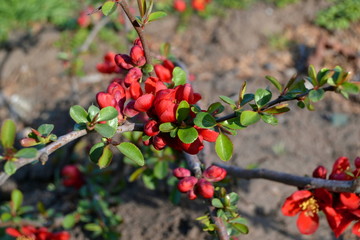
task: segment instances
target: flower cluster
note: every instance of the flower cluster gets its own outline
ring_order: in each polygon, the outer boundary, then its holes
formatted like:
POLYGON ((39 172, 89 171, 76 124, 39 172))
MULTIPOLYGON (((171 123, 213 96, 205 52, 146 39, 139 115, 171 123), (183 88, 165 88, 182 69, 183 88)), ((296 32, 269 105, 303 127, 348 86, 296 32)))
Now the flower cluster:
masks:
MULTIPOLYGON (((212 1, 210 0, 191 0, 191 5, 194 10, 199 11, 203 11, 205 10, 207 5, 212 1)), ((185 0, 174 0, 173 5, 174 9, 178 11, 179 12, 183 12, 186 10, 187 6, 187 4, 185 0)))
MULTIPOLYGON (((336 237, 340 236, 350 224, 350 223, 355 222, 352 229, 353 234, 360 236, 360 197, 354 193, 341 193, 331 192, 325 189, 321 188, 312 191, 304 190, 297 191, 287 198, 282 207, 283 214, 287 216, 293 216, 299 213, 299 216, 297 222, 297 227, 302 234, 311 234, 315 232, 319 225, 318 211, 323 211, 327 219, 329 225, 336 237)), ((360 176, 360 157, 355 158, 355 170, 351 169, 349 160, 345 157, 340 157, 335 162, 328 179, 333 180, 338 180, 342 181, 349 180, 354 180, 360 176)), ((326 179, 327 175, 326 167, 320 166, 313 171, 313 177, 326 179)))
POLYGON ((183 168, 177 168, 173 170, 173 175, 180 180, 177 185, 177 187, 180 192, 187 193, 188 199, 192 200, 196 199, 198 194, 204 198, 208 199, 213 197, 214 193, 214 189, 213 182, 218 182, 224 179, 227 173, 225 169, 214 165, 212 165, 206 169, 203 173, 201 178, 199 179, 193 176, 191 176, 191 172, 187 169, 183 168))
POLYGON ((67 232, 65 232, 51 233, 46 227, 36 228, 32 226, 24 226, 19 229, 20 230, 13 228, 8 228, 6 229, 6 233, 10 236, 15 237, 19 237, 19 239, 22 237, 26 237, 26 239, 41 240, 66 240, 70 239, 70 234, 67 232))
POLYGON ((167 59, 163 60, 161 64, 155 64, 154 69, 157 77, 153 76, 147 78, 144 82, 144 91, 141 87, 140 82, 143 76, 141 68, 146 62, 141 43, 138 39, 136 39, 129 55, 123 54, 110 54, 109 52, 105 58, 105 63, 98 64, 98 71, 105 73, 114 73, 119 71, 115 70, 114 64, 120 69, 127 71, 125 77, 121 78, 115 78, 108 87, 106 92, 99 92, 95 97, 100 108, 104 108, 110 106, 114 107, 119 113, 118 118, 120 125, 128 118, 136 117, 140 112, 142 118, 145 122, 144 131, 147 136, 143 144, 148 145, 152 144, 157 150, 161 150, 167 145, 181 151, 185 151, 190 154, 196 154, 204 147, 203 142, 204 140, 212 142, 216 141, 219 133, 211 129, 204 129, 194 125, 193 120, 196 115, 190 107, 195 104, 201 99, 201 95, 194 92, 190 84, 179 85, 175 87, 172 83, 173 71, 175 67, 174 63, 167 59), (192 131, 195 132, 195 137, 190 141, 182 142, 176 134, 177 129, 185 129, 193 127, 192 131), (172 126, 173 134, 170 130, 160 131, 160 125, 164 123, 168 123, 172 126), (180 114, 178 110, 180 104, 185 104, 187 107, 180 114), (179 120, 179 114, 183 115, 179 120), (113 57, 113 61, 109 58, 113 57))
POLYGON ((67 165, 62 169, 61 174, 63 177, 63 185, 67 187, 74 187, 77 189, 81 188, 84 184, 85 182, 83 176, 83 175, 78 168, 74 165, 67 165))

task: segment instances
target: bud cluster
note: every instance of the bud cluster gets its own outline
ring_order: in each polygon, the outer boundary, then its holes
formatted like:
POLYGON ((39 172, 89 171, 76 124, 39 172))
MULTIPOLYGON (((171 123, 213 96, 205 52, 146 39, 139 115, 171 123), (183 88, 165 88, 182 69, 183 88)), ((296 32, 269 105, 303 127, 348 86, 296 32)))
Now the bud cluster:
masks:
POLYGON ((227 173, 225 169, 214 165, 212 165, 206 169, 203 173, 201 178, 197 178, 191 175, 190 170, 183 168, 177 168, 173 170, 173 175, 180 180, 177 185, 177 187, 180 192, 187 193, 187 197, 191 200, 197 199, 197 195, 199 195, 206 199, 212 198, 214 195, 214 189, 213 182, 218 182, 224 179, 227 173))

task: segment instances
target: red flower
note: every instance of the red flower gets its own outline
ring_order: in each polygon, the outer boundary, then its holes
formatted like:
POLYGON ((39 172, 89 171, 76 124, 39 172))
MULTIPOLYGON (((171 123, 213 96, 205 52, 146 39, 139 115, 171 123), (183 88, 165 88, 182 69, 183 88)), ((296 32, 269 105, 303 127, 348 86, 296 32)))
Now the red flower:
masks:
POLYGON ((203 172, 203 176, 207 181, 212 182, 217 182, 223 180, 226 176, 227 173, 226 170, 220 167, 213 165, 212 165, 203 172))
POLYGON ((69 233, 67 232, 63 232, 53 233, 49 232, 47 228, 43 227, 39 228, 36 228, 32 226, 23 226, 18 230, 14 228, 8 228, 7 227, 6 232, 9 236, 16 237, 27 237, 36 240, 67 240, 71 237, 69 233))
POLYGON ((182 12, 186 10, 186 2, 183 0, 175 0, 173 5, 174 9, 180 12, 182 12))
POLYGON ((63 177, 63 185, 67 187, 74 187, 78 189, 82 187, 84 183, 84 181, 83 176, 79 169, 74 165, 67 165, 62 169, 61 173, 63 177))
POLYGON ((164 82, 170 83, 172 79, 172 72, 175 66, 174 65, 171 61, 166 59, 167 60, 164 60, 162 64, 158 64, 154 65, 154 69, 156 74, 161 81, 164 82))
POLYGON ((118 73, 121 71, 119 67, 116 65, 115 60, 115 53, 111 52, 109 52, 105 54, 104 58, 104 62, 102 63, 97 64, 97 66, 96 67, 99 72, 109 74, 114 73, 118 73))
POLYGON ((176 178, 181 179, 185 177, 187 177, 191 176, 191 172, 188 169, 179 167, 180 168, 177 168, 173 170, 173 174, 176 178))
POLYGON ((193 8, 198 11, 204 11, 206 7, 206 5, 211 1, 209 0, 192 0, 192 2, 191 3, 193 8))
POLYGON ((146 62, 146 60, 143 48, 140 40, 135 40, 134 44, 130 51, 130 56, 126 54, 117 54, 115 57, 115 62, 120 68, 128 70, 133 68, 135 67, 139 67, 143 66, 146 62))

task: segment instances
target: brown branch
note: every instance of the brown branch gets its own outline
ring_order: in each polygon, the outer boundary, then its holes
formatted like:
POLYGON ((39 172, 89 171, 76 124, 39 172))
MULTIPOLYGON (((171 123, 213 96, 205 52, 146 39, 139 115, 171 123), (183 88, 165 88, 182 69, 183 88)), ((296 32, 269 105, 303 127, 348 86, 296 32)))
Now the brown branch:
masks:
POLYGON ((209 206, 209 211, 210 217, 216 226, 216 231, 218 235, 219 240, 228 240, 230 239, 225 226, 221 218, 217 217, 216 211, 217 211, 215 207, 211 206, 209 206))
MULTIPOLYGON (((151 65, 152 64, 152 60, 147 42, 146 42, 144 34, 144 30, 143 26, 140 26, 133 14, 131 12, 129 8, 128 4, 126 0, 122 0, 118 2, 127 16, 138 35, 142 44, 142 48, 143 47, 146 60, 146 63, 151 65)), ((152 73, 149 74, 152 75, 152 73)))
MULTIPOLYGON (((79 131, 73 131, 60 137, 55 141, 43 148, 38 151, 36 157, 32 158, 21 158, 17 159, 14 163, 17 169, 18 169, 26 165, 38 160, 44 165, 47 161, 49 155, 60 148, 73 141, 79 138, 88 134, 87 130, 81 130, 79 131)), ((142 129, 143 125, 144 124, 126 123, 118 127, 117 132, 118 133, 126 132, 131 131, 138 131, 142 129)), ((0 174, 0 185, 4 184, 4 182, 11 176, 2 171, 0 174)))
POLYGON ((239 167, 223 165, 224 164, 215 164, 227 170, 228 174, 235 178, 250 179, 265 179, 285 184, 307 189, 320 188, 324 188, 330 191, 335 192, 351 192, 359 194, 360 192, 360 178, 352 181, 346 181, 330 180, 318 178, 307 177, 303 177, 281 172, 265 169, 250 169, 252 170, 244 169, 239 167))
POLYGON ((185 157, 188 165, 191 171, 194 173, 195 177, 200 178, 201 178, 202 174, 201 166, 201 162, 198 157, 197 155, 191 155, 185 152, 184 153, 185 157))

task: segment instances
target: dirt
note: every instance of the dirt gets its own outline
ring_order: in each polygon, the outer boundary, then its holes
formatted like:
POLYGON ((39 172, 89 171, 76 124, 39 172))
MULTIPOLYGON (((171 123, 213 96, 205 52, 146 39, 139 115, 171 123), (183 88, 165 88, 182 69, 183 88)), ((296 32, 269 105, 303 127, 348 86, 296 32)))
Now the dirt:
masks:
MULTIPOLYGON (((147 33, 152 49, 157 50, 160 42, 171 41, 173 53, 187 66, 189 72, 197 77, 193 83, 196 90, 203 95, 202 105, 206 105, 217 100, 214 96, 223 95, 235 97, 244 81, 247 81, 249 91, 270 86, 263 76, 271 74, 284 83, 296 72, 303 73, 307 65, 307 60, 314 51, 321 36, 325 35, 330 40, 360 53, 360 23, 354 24, 349 30, 328 32, 312 24, 316 12, 327 5, 327 1, 305 0, 300 3, 277 9, 268 5, 258 4, 246 10, 233 10, 223 17, 213 17, 206 20, 194 17, 187 28, 181 32, 176 32, 177 22, 176 17, 169 17, 164 21, 152 24, 147 33), (269 38, 275 40, 275 46, 270 44, 269 38), (285 39, 286 45, 276 42, 285 39)), ((330 92, 323 101, 315 105, 316 111, 312 112, 298 108, 292 104, 292 111, 279 117, 279 126, 275 127, 259 123, 239 132, 236 137, 232 137, 235 148, 234 156, 228 164, 245 167, 255 163, 260 167, 300 175, 309 175, 315 167, 321 164, 330 169, 334 160, 340 156, 346 156, 352 159, 360 155, 360 106, 358 102, 350 102, 330 92)), ((11 117, 16 119, 20 129, 31 126, 36 127, 42 122, 50 122, 58 126, 55 131, 59 136, 71 130, 72 124, 67 114, 70 104, 79 104, 86 106, 93 103, 96 92, 106 88, 107 80, 98 81, 105 77, 96 73, 95 64, 101 61, 103 52, 86 56, 86 77, 74 79, 65 77, 63 65, 56 59, 57 49, 52 46, 59 36, 59 32, 51 28, 46 28, 38 37, 23 47, 15 48, 10 51, 0 50, 0 60, 1 93, 13 108, 9 109, 1 100, 0 119, 11 117)), ((123 202, 116 211, 125 219, 119 227, 124 239, 184 239, 191 240, 212 238, 201 231, 200 224, 193 219, 202 215, 206 210, 200 200, 193 203, 183 198, 179 206, 172 205, 163 191, 152 191, 144 189, 140 184, 136 184, 120 194, 123 202)), ((316 234, 309 236, 300 235, 296 227, 296 218, 282 216, 280 210, 282 203, 296 188, 263 180, 239 180, 235 190, 241 197, 239 204, 240 213, 249 221, 250 233, 239 238, 243 240, 258 239, 336 239, 327 226, 325 217, 321 215, 321 225, 316 234)), ((356 81, 360 80, 359 63, 329 48, 321 62, 321 67, 333 67, 339 64, 352 72, 356 81)), ((26 168, 15 177, 19 185, 29 177, 36 182, 40 180, 44 172, 39 164, 36 169, 26 168)), ((65 151, 54 159, 66 164, 66 158, 70 153, 65 151)), ((15 182, 11 181, 1 189, 14 187, 15 182)), ((220 162, 213 154, 208 157, 215 162, 220 162)), ((348 233, 342 239, 353 239, 348 233)), ((83 239, 82 234, 72 239, 83 239)))

